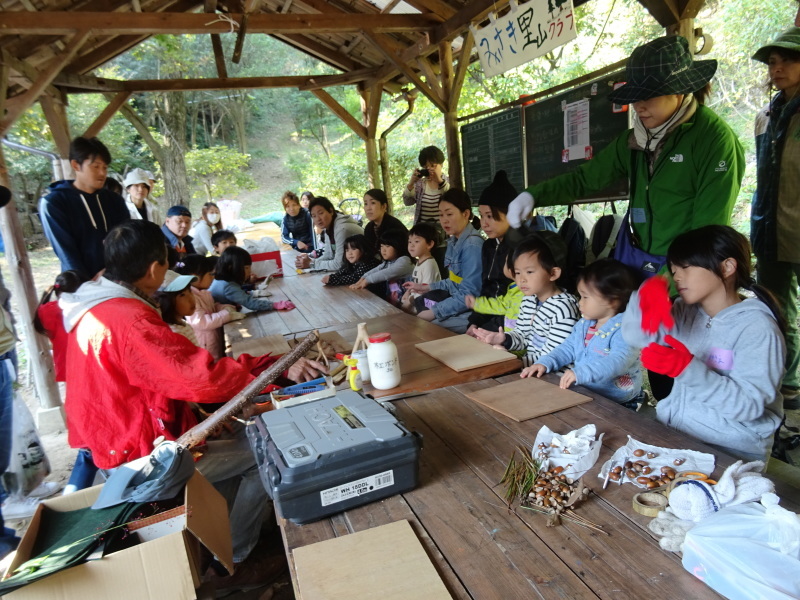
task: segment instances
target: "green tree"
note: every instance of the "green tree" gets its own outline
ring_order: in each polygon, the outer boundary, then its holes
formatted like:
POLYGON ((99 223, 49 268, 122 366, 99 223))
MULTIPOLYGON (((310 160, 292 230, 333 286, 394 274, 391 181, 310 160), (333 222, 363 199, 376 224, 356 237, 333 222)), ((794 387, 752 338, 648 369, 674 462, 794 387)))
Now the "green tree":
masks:
POLYGON ((208 202, 221 197, 256 188, 256 184, 247 169, 249 165, 249 155, 242 154, 230 148, 222 146, 215 146, 210 148, 190 150, 186 155, 186 166, 189 178, 192 183, 192 199, 196 200, 203 199, 208 202))

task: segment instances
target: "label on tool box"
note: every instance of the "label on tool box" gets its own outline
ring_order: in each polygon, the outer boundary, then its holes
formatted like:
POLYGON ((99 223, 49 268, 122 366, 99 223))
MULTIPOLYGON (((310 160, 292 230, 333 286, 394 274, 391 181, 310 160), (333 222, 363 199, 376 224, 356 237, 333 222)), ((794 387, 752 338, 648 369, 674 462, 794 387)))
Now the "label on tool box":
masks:
POLYGON ((321 505, 326 506, 340 502, 383 488, 391 486, 394 484, 393 470, 387 471, 341 485, 336 487, 327 489, 320 492, 321 505))
POLYGON ((333 408, 334 412, 352 429, 364 428, 365 426, 348 408, 343 405, 340 405, 333 408))

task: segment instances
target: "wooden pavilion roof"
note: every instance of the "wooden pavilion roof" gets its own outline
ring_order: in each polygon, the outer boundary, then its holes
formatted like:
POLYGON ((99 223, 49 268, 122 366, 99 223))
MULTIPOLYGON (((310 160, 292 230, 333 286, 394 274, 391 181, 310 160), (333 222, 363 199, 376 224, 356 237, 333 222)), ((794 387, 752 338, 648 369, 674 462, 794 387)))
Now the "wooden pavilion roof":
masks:
MULTIPOLYGON (((34 91, 58 100, 62 93, 142 91, 272 87, 295 87, 314 90, 333 85, 359 83, 365 87, 396 91, 410 82, 443 109, 436 82, 442 46, 450 43, 451 60, 457 60, 464 44, 459 37, 465 33, 466 48, 473 49, 467 26, 486 20, 490 11, 507 8, 507 0, 0 0, 0 60, 2 65, 0 99, 10 117, 23 105, 29 104, 34 91), (219 77, 205 80, 120 81, 96 78, 90 72, 155 34, 210 33, 219 77), (238 38, 233 60, 246 34, 269 34, 341 71, 341 75, 228 78, 227 69, 220 36, 233 35, 238 38)), ((640 0, 664 27, 696 14, 704 0, 640 0)), ((588 0, 575 0, 576 6, 588 0)))

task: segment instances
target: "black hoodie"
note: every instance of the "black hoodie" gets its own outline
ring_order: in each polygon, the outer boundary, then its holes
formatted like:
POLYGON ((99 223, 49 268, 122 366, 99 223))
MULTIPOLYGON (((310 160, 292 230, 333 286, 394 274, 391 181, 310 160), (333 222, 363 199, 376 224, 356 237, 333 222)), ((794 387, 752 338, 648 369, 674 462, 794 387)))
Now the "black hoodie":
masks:
POLYGON ((63 180, 52 183, 49 187, 50 193, 40 200, 39 213, 45 234, 61 263, 62 271, 75 270, 90 278, 105 267, 103 241, 108 232, 117 225, 130 220, 130 214, 122 197, 106 189, 101 189, 91 194, 76 189, 71 181, 63 180))

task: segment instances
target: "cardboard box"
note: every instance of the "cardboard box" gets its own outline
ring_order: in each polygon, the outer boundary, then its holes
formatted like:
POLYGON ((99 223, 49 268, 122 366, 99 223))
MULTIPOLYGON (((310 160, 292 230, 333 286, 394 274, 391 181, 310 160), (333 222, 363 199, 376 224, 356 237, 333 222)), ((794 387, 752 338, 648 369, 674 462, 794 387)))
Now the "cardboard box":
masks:
MULTIPOLYGON (((226 501, 197 470, 186 485, 184 511, 172 518, 183 520, 182 526, 144 543, 59 572, 4 596, 7 600, 84 600, 112 598, 116 600, 191 600, 196 598, 195 588, 200 587, 202 575, 199 571, 200 543, 214 554, 229 571, 233 572, 232 546, 226 501)), ((43 501, 43 505, 58 511, 76 510, 90 506, 94 503, 102 486, 97 486, 80 492, 43 501)), ((42 510, 39 506, 8 570, 13 571, 29 559, 39 528, 42 510)))

